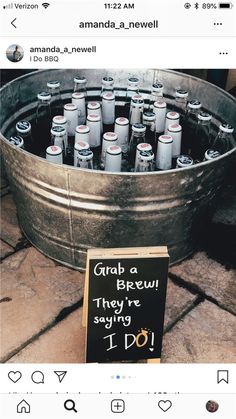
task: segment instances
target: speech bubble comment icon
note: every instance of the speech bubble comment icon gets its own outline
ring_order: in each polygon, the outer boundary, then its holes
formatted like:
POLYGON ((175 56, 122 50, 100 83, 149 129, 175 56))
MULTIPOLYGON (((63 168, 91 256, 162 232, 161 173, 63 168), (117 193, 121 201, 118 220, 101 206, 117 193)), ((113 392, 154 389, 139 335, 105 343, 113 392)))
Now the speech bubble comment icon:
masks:
POLYGON ((44 384, 44 374, 40 371, 34 371, 31 376, 31 380, 36 384, 44 384))

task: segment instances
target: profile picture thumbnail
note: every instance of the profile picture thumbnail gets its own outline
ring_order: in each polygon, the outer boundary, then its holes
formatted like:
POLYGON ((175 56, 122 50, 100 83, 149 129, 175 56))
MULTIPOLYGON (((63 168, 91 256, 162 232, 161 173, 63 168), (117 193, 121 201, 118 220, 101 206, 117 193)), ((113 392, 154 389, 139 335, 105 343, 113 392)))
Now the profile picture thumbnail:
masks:
POLYGON ((9 46, 6 51, 6 56, 9 61, 13 62, 17 62, 21 61, 24 56, 24 51, 22 47, 20 45, 16 44, 13 44, 9 46))
POLYGON ((213 413, 217 411, 219 407, 219 405, 216 401, 210 400, 206 403, 206 410, 211 413, 213 413))

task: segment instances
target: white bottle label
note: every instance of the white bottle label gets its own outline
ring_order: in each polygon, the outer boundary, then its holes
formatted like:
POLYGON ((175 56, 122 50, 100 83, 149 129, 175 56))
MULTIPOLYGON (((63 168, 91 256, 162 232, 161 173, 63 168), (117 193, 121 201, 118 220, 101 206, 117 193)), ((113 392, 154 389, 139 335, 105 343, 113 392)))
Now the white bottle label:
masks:
POLYGON ((73 98, 72 99, 72 103, 76 105, 78 109, 78 125, 81 125, 85 123, 86 119, 86 112, 85 99, 84 97, 82 98, 77 98, 79 99, 73 98))
POLYGON ((166 112, 166 108, 155 108, 154 106, 153 111, 156 115, 156 132, 160 134, 161 133, 163 133, 165 128, 166 112))
POLYGON ((158 141, 157 151, 156 162, 156 167, 159 169, 163 170, 167 170, 171 169, 172 165, 172 142, 170 143, 165 143, 158 141))
POLYGON ((129 124, 125 125, 123 125, 115 124, 115 130, 114 130, 118 137, 118 141, 117 143, 121 148, 123 153, 126 153, 128 150, 128 146, 129 128, 129 124))
POLYGON ((75 131, 76 127, 78 124, 78 113, 77 109, 73 110, 68 110, 64 109, 64 116, 66 117, 67 121, 67 131, 69 136, 73 136, 75 135, 75 131))
POLYGON ((102 101, 102 111, 103 123, 109 125, 109 124, 113 124, 115 120, 115 100, 108 100, 103 98, 102 101))

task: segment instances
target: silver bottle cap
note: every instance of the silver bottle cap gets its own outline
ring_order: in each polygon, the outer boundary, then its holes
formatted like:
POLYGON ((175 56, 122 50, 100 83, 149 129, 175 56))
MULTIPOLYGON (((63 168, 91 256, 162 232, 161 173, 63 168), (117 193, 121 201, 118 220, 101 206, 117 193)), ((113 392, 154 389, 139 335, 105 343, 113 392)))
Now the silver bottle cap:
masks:
POLYGON ((205 155, 205 160, 212 160, 220 156, 221 154, 217 151, 211 149, 207 149, 209 150, 206 150, 205 155))
POLYGON ((66 134, 66 130, 63 126, 57 125, 51 128, 51 134, 55 136, 62 137, 66 134))
POLYGON ((83 149, 78 152, 78 159, 84 161, 89 161, 93 159, 93 152, 91 150, 87 149, 83 149))
POLYGON ((59 81, 50 81, 48 82, 47 83, 47 87, 49 88, 53 88, 51 89, 55 88, 59 88, 61 84, 59 81))
POLYGON ((31 130, 31 125, 29 121, 23 120, 16 123, 16 130, 20 133, 25 134, 30 132, 31 130))
POLYGON ((135 87, 139 85, 139 79, 135 77, 129 77, 128 80, 128 84, 131 86, 135 87))
POLYGON ((187 90, 181 89, 177 89, 175 95, 177 98, 187 98, 189 94, 187 90))
POLYGON ((87 82, 87 81, 86 77, 82 76, 76 76, 74 79, 74 83, 82 84, 87 82))
POLYGON ((113 86, 114 82, 114 79, 111 77, 103 77, 102 82, 103 85, 108 86, 113 86))
POLYGON ((142 124, 133 124, 132 127, 132 131, 139 133, 144 133, 146 130, 146 126, 142 124))
POLYGON ((202 112, 204 111, 200 112, 198 115, 198 119, 201 121, 211 121, 212 117, 212 115, 206 112, 202 112))
POLYGON ((23 148, 24 144, 24 141, 22 137, 17 135, 13 136, 9 139, 9 141, 10 143, 15 146, 19 148, 23 148))
POLYGON ((40 92, 37 96, 38 100, 44 101, 45 102, 49 102, 51 99, 51 94, 50 94, 47 92, 40 92))
POLYGON ((164 87, 165 86, 161 83, 159 82, 152 85, 152 90, 153 92, 157 92, 159 93, 163 91, 164 87))
POLYGON ((200 101, 198 100, 191 100, 188 104, 188 108, 193 109, 200 109, 201 107, 202 106, 200 101))
POLYGON ((151 151, 140 151, 138 159, 144 161, 149 162, 153 160, 154 158, 154 153, 151 151))
POLYGON ((222 132, 229 133, 233 133, 234 131, 234 129, 231 125, 227 124, 221 124, 219 128, 222 132))
POLYGON ((143 115, 143 120, 148 121, 155 121, 156 117, 156 114, 153 112, 144 112, 143 115))
POLYGON ((177 158, 177 167, 181 168, 188 167, 193 165, 193 160, 190 156, 186 155, 182 155, 177 158))

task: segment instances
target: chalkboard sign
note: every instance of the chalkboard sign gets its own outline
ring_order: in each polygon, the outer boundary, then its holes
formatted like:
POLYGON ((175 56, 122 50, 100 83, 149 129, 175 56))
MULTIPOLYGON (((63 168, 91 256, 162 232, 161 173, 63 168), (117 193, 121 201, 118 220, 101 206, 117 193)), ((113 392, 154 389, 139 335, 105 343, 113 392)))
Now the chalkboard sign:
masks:
POLYGON ((169 258, 166 247, 150 247, 148 248, 104 249, 93 249, 88 251, 85 294, 84 316, 83 321, 87 329, 86 356, 86 362, 106 362, 126 360, 130 361, 160 358, 161 353, 165 305, 168 271, 169 258))

